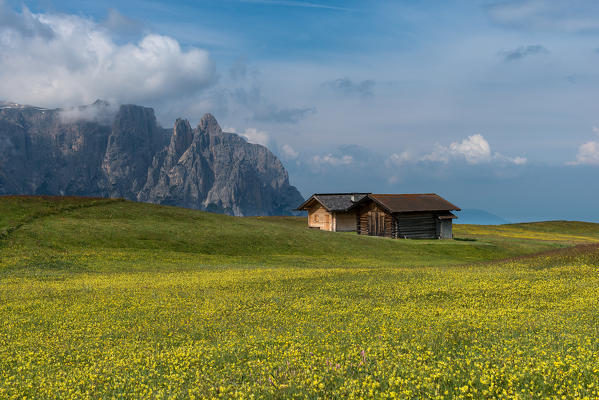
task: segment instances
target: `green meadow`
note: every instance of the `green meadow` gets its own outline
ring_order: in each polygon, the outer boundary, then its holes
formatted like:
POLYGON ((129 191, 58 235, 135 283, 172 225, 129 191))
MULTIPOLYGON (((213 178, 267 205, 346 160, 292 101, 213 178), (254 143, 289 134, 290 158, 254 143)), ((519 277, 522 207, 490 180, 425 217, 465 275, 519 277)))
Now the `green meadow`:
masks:
POLYGON ((0 398, 86 399, 139 398, 406 398, 453 399, 464 398, 599 398, 599 224, 560 221, 494 226, 454 225, 454 240, 400 240, 309 230, 303 217, 232 217, 178 208, 115 200, 16 196, 0 199, 0 398))

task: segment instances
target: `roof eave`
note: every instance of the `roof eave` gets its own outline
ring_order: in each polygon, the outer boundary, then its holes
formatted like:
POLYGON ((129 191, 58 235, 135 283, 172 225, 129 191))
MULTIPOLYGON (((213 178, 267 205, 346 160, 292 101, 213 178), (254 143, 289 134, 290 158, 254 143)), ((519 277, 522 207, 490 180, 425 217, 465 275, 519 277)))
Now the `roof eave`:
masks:
POLYGON ((307 209, 306 207, 308 203, 315 199, 315 196, 313 195, 311 196, 296 208, 297 211, 304 211, 307 209))
POLYGON ((333 212, 319 199, 318 199, 317 195, 312 195, 312 196, 299 206, 297 208, 298 211, 306 211, 307 209, 307 205, 313 200, 317 202, 324 208, 329 212, 333 212))
POLYGON ((373 197, 369 195, 364 198, 363 200, 367 198, 371 200, 380 206, 388 212, 391 213, 393 213, 393 211, 387 206, 380 201, 373 197))
POLYGON ((451 211, 461 211, 461 209, 455 205, 449 202, 442 197, 435 193, 425 193, 425 195, 433 195, 438 197, 444 201, 448 204, 454 208, 449 208, 434 210, 435 209, 427 210, 421 210, 399 211, 395 211, 390 209, 390 208, 374 197, 370 196, 372 193, 365 197, 371 199, 381 206, 389 212, 391 213, 412 212, 428 212, 451 211))
POLYGON ((404 213, 423 212, 445 212, 458 211, 462 211, 458 208, 459 209, 453 209, 445 208, 443 209, 431 209, 411 210, 407 210, 393 211, 390 212, 394 213, 404 213))

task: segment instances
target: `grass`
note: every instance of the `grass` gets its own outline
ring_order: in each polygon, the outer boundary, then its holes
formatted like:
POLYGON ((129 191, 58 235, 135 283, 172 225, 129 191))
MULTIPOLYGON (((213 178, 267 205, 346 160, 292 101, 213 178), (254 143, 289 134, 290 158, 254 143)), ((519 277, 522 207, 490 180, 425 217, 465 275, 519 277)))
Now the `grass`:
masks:
POLYGON ((599 225, 557 221, 496 226, 455 226, 456 241, 398 240, 308 230, 303 218, 237 218, 169 207, 110 200, 0 197, 0 203, 0 289, 0 398, 251 398, 483 398, 599 398, 599 274, 599 225))
POLYGON ((305 218, 283 217, 238 218, 178 208, 111 200, 88 199, 7 197, 2 199, 0 213, 0 228, 8 237, 3 242, 2 262, 4 271, 22 270, 30 273, 40 264, 45 271, 49 264, 70 265, 86 271, 117 271, 179 269, 226 266, 283 267, 386 267, 459 264, 500 259, 564 247, 577 243, 599 242, 599 234, 582 235, 578 230, 547 231, 529 230, 514 226, 507 227, 460 225, 455 227, 456 241, 419 240, 393 240, 384 238, 360 236, 350 233, 334 233, 306 229, 305 218))

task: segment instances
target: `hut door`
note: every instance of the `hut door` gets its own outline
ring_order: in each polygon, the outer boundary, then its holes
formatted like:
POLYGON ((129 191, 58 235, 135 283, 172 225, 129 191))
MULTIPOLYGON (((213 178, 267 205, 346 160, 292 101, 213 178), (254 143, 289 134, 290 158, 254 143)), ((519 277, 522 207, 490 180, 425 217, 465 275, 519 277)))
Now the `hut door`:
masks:
POLYGON ((371 212, 369 215, 369 229, 368 233, 372 236, 384 236, 384 214, 377 212, 371 212))

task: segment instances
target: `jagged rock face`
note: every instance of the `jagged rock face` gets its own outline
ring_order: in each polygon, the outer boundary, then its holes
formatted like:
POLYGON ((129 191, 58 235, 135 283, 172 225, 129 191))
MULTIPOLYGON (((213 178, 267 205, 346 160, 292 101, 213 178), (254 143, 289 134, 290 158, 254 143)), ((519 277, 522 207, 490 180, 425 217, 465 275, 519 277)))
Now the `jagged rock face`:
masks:
POLYGON ((96 184, 102 179, 101 171, 97 167, 101 161, 104 153, 97 150, 106 147, 106 140, 110 131, 108 127, 84 121, 79 121, 68 124, 63 124, 56 110, 24 109, 2 108, 0 112, 0 194, 64 194, 98 196, 101 194, 96 184))
POLYGON ((102 170, 106 178, 103 183, 103 188, 107 193, 108 197, 129 198, 135 198, 146 182, 148 167, 152 163, 153 155, 165 145, 165 138, 156 122, 153 109, 130 105, 123 105, 119 110, 114 120, 102 164, 102 170))
POLYGON ((248 143, 238 135, 223 132, 212 115, 206 114, 193 132, 187 121, 177 121, 168 149, 156 155, 149 172, 146 186, 139 196, 139 200, 197 208, 199 203, 203 209, 237 215, 260 215, 265 213, 274 215, 289 213, 301 197, 295 188, 289 185, 287 173, 279 160, 266 147, 248 143))
POLYGON ((113 197, 199 209, 236 215, 281 215, 292 214, 295 207, 303 201, 296 187, 290 186, 287 173, 280 161, 266 147, 248 143, 237 135, 223 132, 212 115, 206 114, 194 130, 187 120, 178 119, 172 131, 163 129, 157 124, 153 109, 132 105, 123 105, 115 112, 110 125, 105 117, 106 103, 97 102, 90 106, 79 108, 88 120, 65 120, 63 111, 19 106, 0 107, 0 194, 38 194, 113 197), (102 120, 89 118, 93 113, 93 107, 102 107, 102 120))

